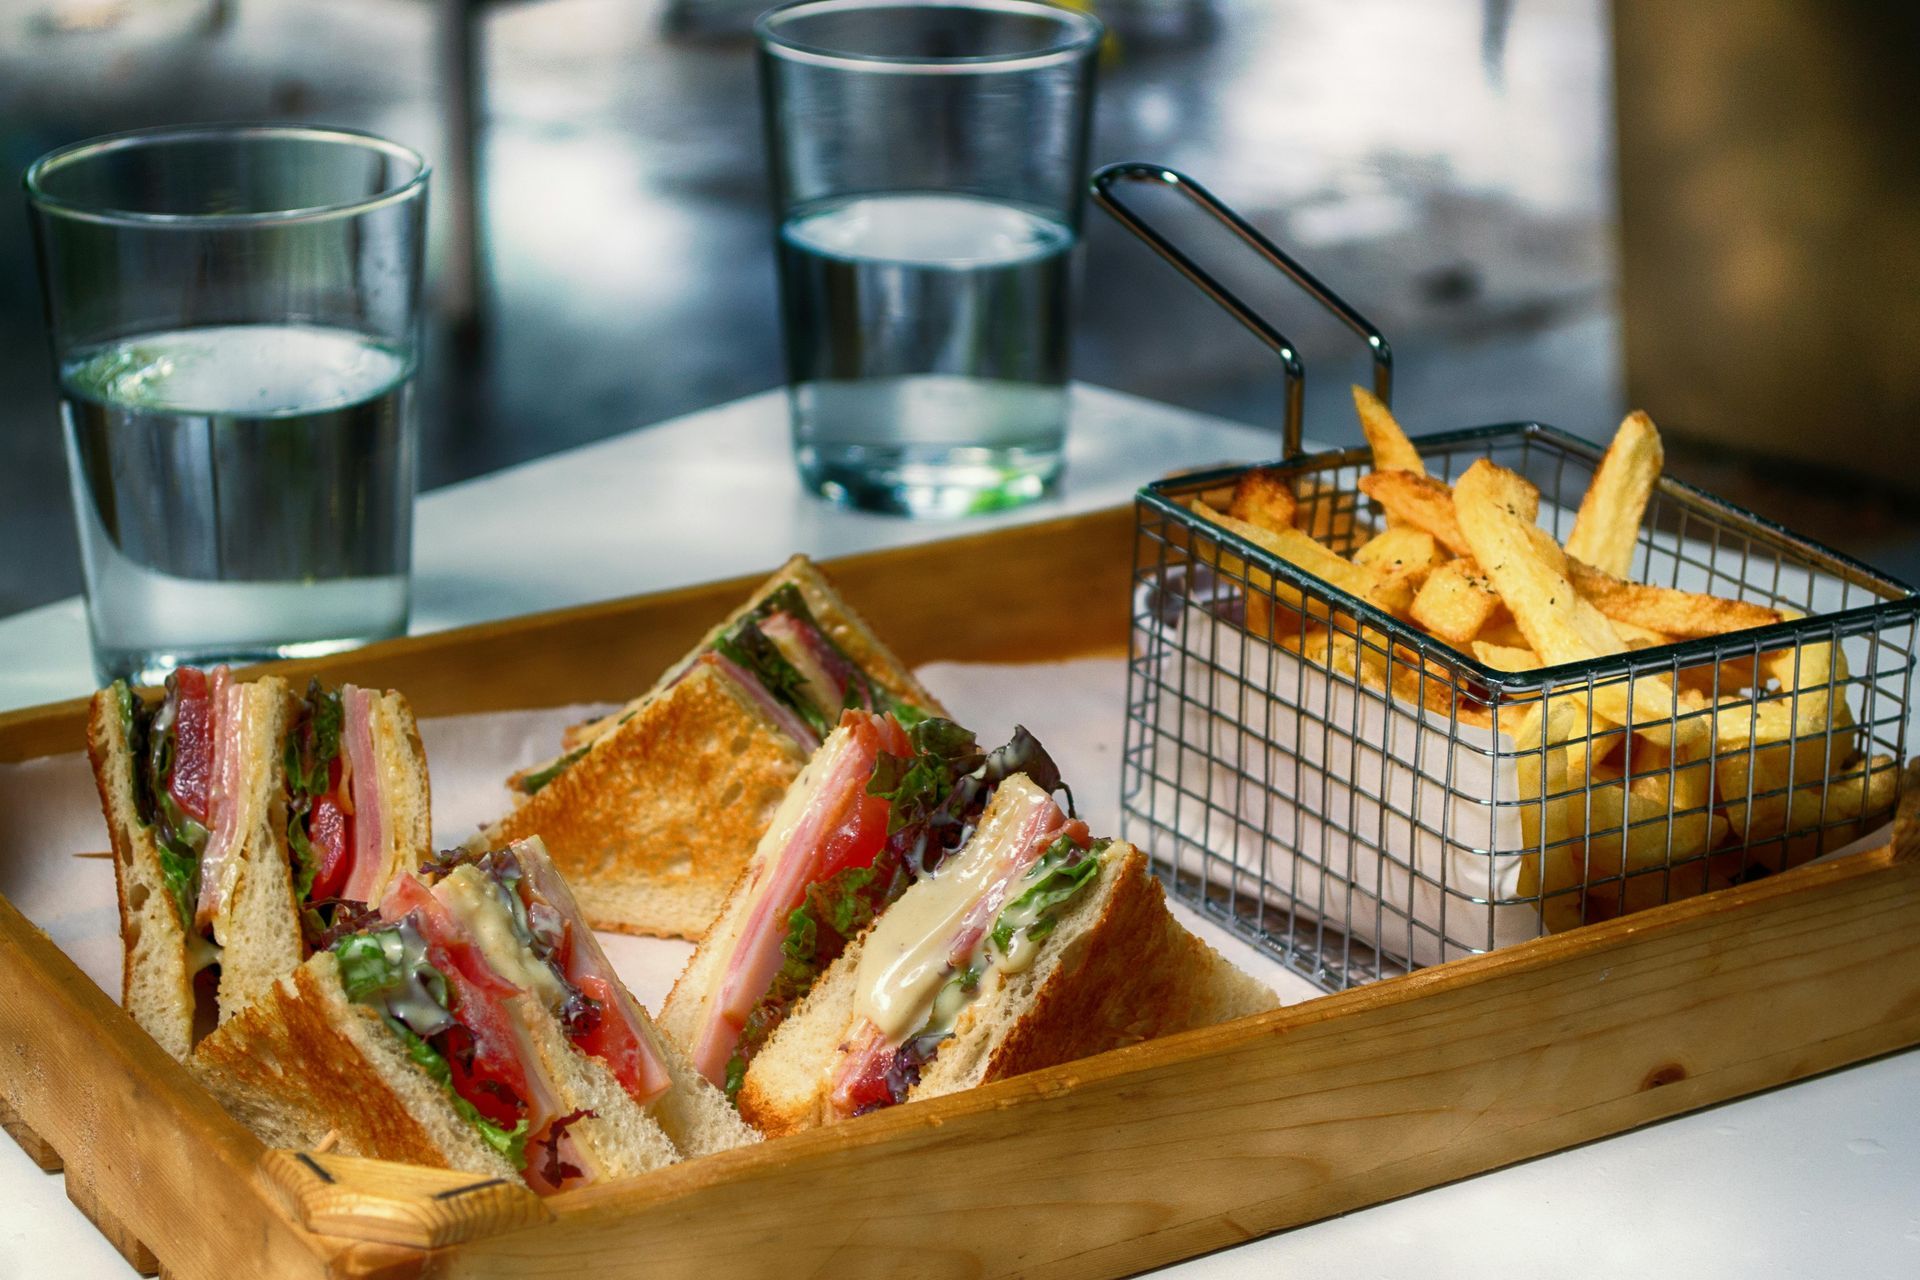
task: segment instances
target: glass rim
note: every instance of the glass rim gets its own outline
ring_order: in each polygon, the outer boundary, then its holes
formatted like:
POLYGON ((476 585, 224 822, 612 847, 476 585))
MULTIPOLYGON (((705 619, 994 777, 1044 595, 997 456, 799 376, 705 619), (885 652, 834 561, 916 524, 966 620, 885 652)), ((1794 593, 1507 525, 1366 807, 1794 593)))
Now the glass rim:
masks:
POLYGON ((875 72, 935 74, 974 74, 1029 70, 1076 60, 1090 53, 1105 36, 1106 27, 1094 14, 1041 0, 935 0, 931 3, 916 3, 912 0, 791 0, 762 13, 753 26, 760 47, 771 55, 814 65, 875 72), (782 35, 777 28, 786 20, 799 15, 882 9, 906 10, 948 9, 1025 15, 1052 21, 1063 31, 1061 39, 1022 53, 947 57, 865 54, 805 43, 782 35))
POLYGON ((102 135, 58 147, 30 163, 21 179, 29 200, 36 208, 80 220, 115 225, 200 229, 293 224, 355 216, 411 198, 425 190, 432 168, 418 151, 370 132, 329 126, 262 124, 160 126, 102 135), (47 190, 44 179, 62 169, 116 152, 184 142, 251 142, 271 139, 321 142, 381 152, 414 167, 410 177, 381 191, 355 199, 320 205, 242 213, 162 213, 114 208, 65 198, 47 190))

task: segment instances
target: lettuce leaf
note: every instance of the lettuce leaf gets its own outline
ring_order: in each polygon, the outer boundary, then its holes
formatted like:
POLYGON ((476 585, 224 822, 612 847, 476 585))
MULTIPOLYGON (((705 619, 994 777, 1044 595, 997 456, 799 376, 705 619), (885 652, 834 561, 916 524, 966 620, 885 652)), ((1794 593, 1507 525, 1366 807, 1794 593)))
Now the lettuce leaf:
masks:
POLYGON ((484 1142, 510 1163, 517 1170, 523 1170, 527 1165, 526 1145, 528 1134, 528 1122, 523 1116, 510 1131, 501 1127, 483 1115, 453 1088, 451 1069, 444 1057, 425 1040, 390 1015, 385 1020, 388 1027, 402 1039, 412 1060, 429 1074, 441 1087, 459 1115, 473 1127, 484 1142))
POLYGON ((715 650, 757 677, 767 692, 793 709, 823 738, 834 727, 840 711, 851 708, 891 713, 907 727, 927 718, 924 710, 896 697, 874 679, 838 645, 813 614, 798 586, 788 582, 769 594, 713 645, 715 650), (756 624, 775 614, 787 614, 809 631, 833 678, 844 685, 839 707, 816 707, 805 695, 806 681, 756 624))
MULTIPOLYGON (((341 752, 344 714, 340 693, 324 690, 316 678, 310 683, 299 719, 287 737, 284 749, 284 766, 289 798, 286 832, 292 862, 296 903, 305 904, 319 871, 319 860, 308 839, 307 828, 314 800, 330 789, 332 765, 341 752)), ((316 911, 314 922, 325 928, 325 921, 316 911)))
POLYGON ((832 730, 833 724, 805 693, 805 679, 766 635, 759 630, 755 619, 745 619, 730 633, 716 639, 713 646, 716 651, 756 678, 770 695, 794 711, 822 738, 832 730))
POLYGON ((547 766, 526 775, 520 781, 520 789, 529 796, 536 794, 588 753, 589 747, 583 746, 567 753, 547 766))
POLYGON ((183 928, 190 933, 194 930, 193 920, 197 904, 200 860, 198 852, 191 847, 160 839, 155 845, 168 894, 173 898, 183 928))
POLYGON ((447 1010, 448 990, 445 979, 426 959, 424 941, 404 924, 392 928, 349 935, 338 940, 333 947, 344 993, 350 1000, 379 1010, 386 1026, 403 1042, 411 1059, 436 1080, 456 1110, 490 1147, 520 1170, 526 1166, 527 1121, 523 1118, 510 1131, 489 1120, 453 1088, 451 1068, 445 1058, 412 1023, 425 1026, 430 1036, 456 1025, 447 1010), (439 1018, 423 1018, 418 1004, 423 997, 438 1006, 439 1018))
POLYGON ((789 1011, 809 992, 816 979, 903 889, 908 879, 899 874, 898 863, 883 852, 872 866, 848 868, 807 888, 804 901, 787 916, 787 932, 781 943, 782 964, 765 994, 749 1013, 726 1071, 725 1087, 730 1099, 736 1097, 748 1064, 789 1011))
POLYGON ((344 991, 348 999, 380 1010, 384 1015, 406 1023, 418 1034, 431 1036, 454 1025, 446 979, 427 958, 425 941, 405 921, 392 927, 348 935, 338 940, 333 947, 344 991))
POLYGON ((973 734, 950 720, 930 716, 908 728, 914 754, 909 757, 882 754, 869 781, 867 792, 889 799, 889 843, 917 878, 931 873, 945 858, 966 844, 998 785, 1013 773, 1022 773, 1044 790, 1065 792, 1069 814, 1073 812, 1073 799, 1045 748, 1022 726, 1017 726, 1009 742, 991 752, 982 752, 973 734))
POLYGON ((1080 849, 1069 837, 1062 835, 1022 878, 1026 889, 1003 908, 989 934, 989 944, 1001 955, 1010 955, 1016 934, 1023 932, 1029 940, 1038 943, 1052 933, 1064 908, 1090 884, 1099 870, 1098 851, 1110 842, 1099 842, 1091 852, 1080 849))

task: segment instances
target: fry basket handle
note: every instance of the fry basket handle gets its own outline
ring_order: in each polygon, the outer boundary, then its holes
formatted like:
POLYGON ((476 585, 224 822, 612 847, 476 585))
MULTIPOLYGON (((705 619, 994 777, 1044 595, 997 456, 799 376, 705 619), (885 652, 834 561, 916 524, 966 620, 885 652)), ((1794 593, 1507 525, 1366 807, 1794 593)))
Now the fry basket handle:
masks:
POLYGON ((1372 355, 1374 392, 1384 402, 1391 402, 1392 358, 1390 346, 1378 328, 1239 215, 1185 174, 1158 164, 1125 161, 1100 168, 1089 181, 1093 201, 1154 250, 1270 348, 1281 360, 1286 380, 1283 438, 1285 457, 1295 457, 1301 452, 1304 368, 1291 341, 1200 266, 1117 196, 1122 182, 1155 183, 1176 190, 1232 232, 1366 342, 1372 355))

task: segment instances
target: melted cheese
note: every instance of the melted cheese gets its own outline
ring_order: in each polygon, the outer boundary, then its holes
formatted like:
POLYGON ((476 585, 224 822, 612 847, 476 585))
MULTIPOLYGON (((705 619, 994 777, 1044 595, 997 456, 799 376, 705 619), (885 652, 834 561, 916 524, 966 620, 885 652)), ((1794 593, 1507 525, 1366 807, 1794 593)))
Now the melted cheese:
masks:
POLYGON ((473 940, 493 970, 508 982, 535 993, 549 1009, 556 1009, 564 1003, 568 993, 550 967, 536 958, 514 930, 511 907, 502 899, 503 891, 492 879, 472 865, 462 865, 439 881, 430 892, 450 911, 473 940))
POLYGON ((1017 775, 1003 783, 975 836, 931 878, 920 882, 893 904, 867 935, 856 973, 855 1014, 873 1023, 891 1043, 897 1043, 924 1025, 953 967, 949 952, 965 921, 1003 873, 1007 859, 1019 856, 1021 835, 1038 809, 1053 806, 1050 798, 1023 776, 1017 775))

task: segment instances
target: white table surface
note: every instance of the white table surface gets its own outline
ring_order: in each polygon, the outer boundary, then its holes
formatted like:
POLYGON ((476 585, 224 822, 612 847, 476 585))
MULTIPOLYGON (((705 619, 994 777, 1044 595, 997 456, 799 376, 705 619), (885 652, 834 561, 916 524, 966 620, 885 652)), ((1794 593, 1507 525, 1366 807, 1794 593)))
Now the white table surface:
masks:
MULTIPOLYGON (((1183 1280, 1274 1276, 1445 1278, 1671 1276, 1689 1277, 1843 1276, 1850 1280, 1920 1277, 1920 1052, 1904 1053, 1170 1267, 1183 1280)), ((1122 503, 1142 481, 1177 467, 1275 455, 1278 435, 1087 387, 1077 387, 1067 480, 1057 496, 1013 515, 919 524, 840 511, 801 495, 788 462, 784 398, 770 392, 422 496, 417 509, 415 632, 768 569, 797 549, 825 557, 1122 503)), ((0 1141, 0 1279, 120 1280, 134 1274, 65 1198, 59 1175, 42 1175, 13 1143, 0 1141)), ((73 599, 0 621, 0 709, 77 695, 93 688, 80 602, 73 599)))

